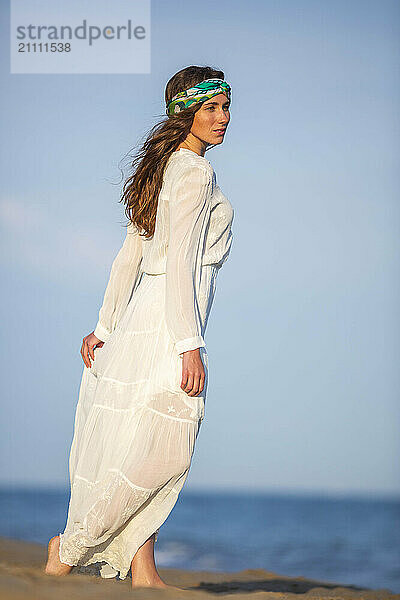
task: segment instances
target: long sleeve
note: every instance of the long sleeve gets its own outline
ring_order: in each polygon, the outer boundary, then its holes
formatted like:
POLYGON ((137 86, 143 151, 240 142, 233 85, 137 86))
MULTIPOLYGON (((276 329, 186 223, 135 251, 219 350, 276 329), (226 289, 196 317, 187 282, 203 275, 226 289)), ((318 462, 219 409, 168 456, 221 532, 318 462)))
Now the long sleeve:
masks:
POLYGON ((167 252, 166 273, 166 321, 169 332, 174 342, 176 351, 180 354, 186 351, 206 346, 202 336, 197 295, 200 280, 201 260, 204 247, 205 236, 210 216, 210 199, 212 191, 212 174, 205 166, 189 164, 182 167, 174 175, 175 179, 168 202, 169 208, 169 240, 167 252))
POLYGON ((112 264, 109 280, 105 292, 103 302, 99 312, 99 319, 93 334, 105 343, 117 325, 128 304, 138 277, 140 265, 142 261, 142 239, 134 225, 131 222, 127 228, 126 236, 122 246, 112 264))

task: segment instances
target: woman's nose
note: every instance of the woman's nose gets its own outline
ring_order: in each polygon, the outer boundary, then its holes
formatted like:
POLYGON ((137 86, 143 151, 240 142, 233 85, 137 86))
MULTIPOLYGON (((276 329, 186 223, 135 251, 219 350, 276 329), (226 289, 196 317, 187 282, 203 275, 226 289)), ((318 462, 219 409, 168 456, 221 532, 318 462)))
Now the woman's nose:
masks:
POLYGON ((229 122, 229 115, 226 114, 225 111, 222 110, 220 114, 218 116, 218 121, 220 124, 224 124, 228 122, 229 122))

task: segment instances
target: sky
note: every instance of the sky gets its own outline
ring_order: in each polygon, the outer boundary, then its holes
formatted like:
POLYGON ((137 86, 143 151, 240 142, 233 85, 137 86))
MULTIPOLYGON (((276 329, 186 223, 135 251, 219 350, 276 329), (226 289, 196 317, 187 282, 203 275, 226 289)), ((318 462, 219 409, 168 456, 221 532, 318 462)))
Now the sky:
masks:
POLYGON ((399 4, 394 1, 249 0, 244 6, 240 0, 151 2, 151 74, 10 74, 9 3, 1 0, 0 104, 1 158, 0 164, 2 416, 0 422, 0 484, 69 486, 68 459, 83 363, 80 354, 81 340, 96 324, 111 264, 123 241, 123 207, 119 202, 122 176, 119 166, 127 153, 138 148, 152 126, 164 116, 164 87, 173 74, 188 65, 207 65, 223 70, 232 88, 231 120, 223 144, 206 152, 220 186, 234 208, 233 241, 230 257, 219 274, 216 294, 206 334, 210 370, 205 416, 197 441, 187 488, 375 496, 400 495, 399 376, 399 94, 399 4))

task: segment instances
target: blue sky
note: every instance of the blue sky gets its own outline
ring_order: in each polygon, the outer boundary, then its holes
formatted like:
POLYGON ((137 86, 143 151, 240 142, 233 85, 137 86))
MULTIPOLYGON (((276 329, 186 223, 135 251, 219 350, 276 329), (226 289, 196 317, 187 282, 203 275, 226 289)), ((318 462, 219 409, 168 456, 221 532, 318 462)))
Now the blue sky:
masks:
POLYGON ((1 482, 68 485, 68 457, 83 364, 79 353, 82 337, 94 329, 111 264, 123 240, 120 161, 163 115, 165 82, 177 71, 190 64, 221 68, 232 87, 231 123, 223 144, 205 153, 216 171, 217 181, 235 209, 231 255, 218 277, 217 292, 207 331, 210 376, 205 419, 198 439, 187 488, 232 488, 344 494, 396 494, 400 493, 399 380, 399 116, 399 3, 392 1, 247 1, 192 2, 152 0, 152 74, 143 75, 9 75, 9 3, 1 1, 1 195, 2 345, 1 350, 3 411, 0 426, 1 482))

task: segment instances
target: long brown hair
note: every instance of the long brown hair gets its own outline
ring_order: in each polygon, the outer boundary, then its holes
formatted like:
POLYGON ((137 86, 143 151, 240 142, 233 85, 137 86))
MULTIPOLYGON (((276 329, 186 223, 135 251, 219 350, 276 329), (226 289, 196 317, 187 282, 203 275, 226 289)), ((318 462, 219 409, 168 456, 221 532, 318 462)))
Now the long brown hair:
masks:
MULTIPOLYGON (((158 200, 158 196, 162 186, 164 169, 170 156, 186 138, 190 131, 195 114, 201 107, 203 103, 199 102, 175 114, 166 117, 152 127, 136 156, 131 163, 133 173, 128 177, 123 186, 122 196, 120 200, 125 206, 125 214, 129 221, 135 225, 141 234, 148 238, 154 234, 158 200)), ((175 94, 191 87, 207 79, 214 78, 224 79, 224 73, 211 67, 189 66, 179 71, 168 81, 165 91, 165 105, 169 102, 175 94)))

